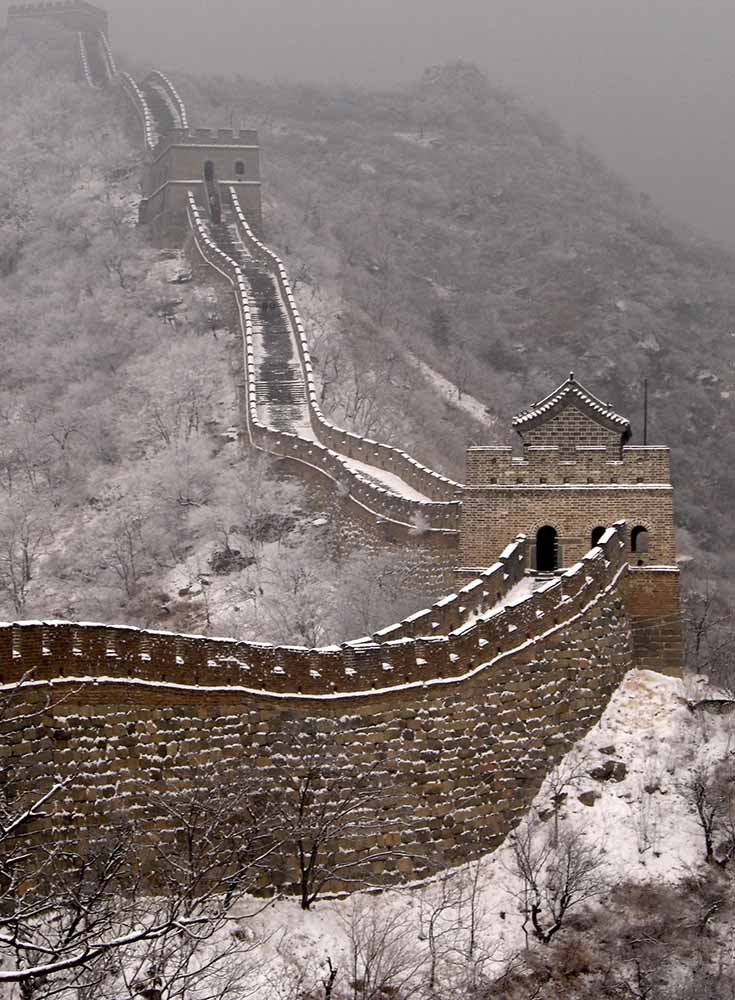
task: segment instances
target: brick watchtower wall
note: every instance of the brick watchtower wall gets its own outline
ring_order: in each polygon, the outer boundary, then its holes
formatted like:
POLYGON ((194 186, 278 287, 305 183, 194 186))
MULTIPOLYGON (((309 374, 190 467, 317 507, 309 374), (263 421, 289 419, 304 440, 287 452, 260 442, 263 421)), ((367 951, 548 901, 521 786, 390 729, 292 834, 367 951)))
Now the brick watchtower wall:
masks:
POLYGON ((522 441, 521 455, 514 455, 512 447, 471 448, 468 453, 466 486, 463 496, 460 543, 461 580, 474 575, 473 567, 483 566, 509 533, 526 533, 531 541, 531 565, 552 571, 554 566, 541 565, 539 547, 545 531, 553 540, 556 566, 573 565, 595 541, 595 534, 612 521, 625 520, 629 531, 629 560, 634 570, 627 581, 628 605, 635 627, 637 663, 666 672, 679 672, 682 660, 679 590, 673 523, 673 512, 668 449, 663 447, 629 446, 630 424, 571 377, 552 394, 513 420, 522 441))

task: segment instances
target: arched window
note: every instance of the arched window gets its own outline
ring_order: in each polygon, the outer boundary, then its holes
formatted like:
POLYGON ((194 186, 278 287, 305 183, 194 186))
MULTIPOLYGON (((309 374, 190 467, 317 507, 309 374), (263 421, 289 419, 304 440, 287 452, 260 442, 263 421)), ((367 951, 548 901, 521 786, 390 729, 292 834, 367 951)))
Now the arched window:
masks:
POLYGON ((558 556, 557 533, 556 529, 548 525, 539 529, 536 536, 536 570, 543 572, 552 572, 558 568, 558 556))
POLYGON ((204 175, 205 181, 210 182, 214 181, 215 171, 214 164, 212 160, 207 160, 204 165, 204 175))
MULTIPOLYGON (((648 530, 643 526, 637 526, 632 529, 630 539, 630 544, 631 552, 640 556, 644 556, 648 554, 649 548, 649 539, 648 530)), ((639 558, 639 566, 644 561, 639 558)))
POLYGON ((237 161, 235 165, 235 170, 236 176, 244 176, 245 172, 245 164, 241 161, 237 161))
POLYGON ((606 529, 602 525, 594 528, 591 534, 590 542, 593 547, 597 545, 604 534, 606 529))

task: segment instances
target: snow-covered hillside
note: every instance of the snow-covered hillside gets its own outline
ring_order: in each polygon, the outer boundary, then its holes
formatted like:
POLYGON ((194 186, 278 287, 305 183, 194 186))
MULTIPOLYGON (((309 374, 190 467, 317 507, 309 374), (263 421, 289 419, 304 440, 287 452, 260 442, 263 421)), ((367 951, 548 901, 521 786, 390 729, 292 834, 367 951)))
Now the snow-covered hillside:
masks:
MULTIPOLYGON (((387 997, 484 995, 495 978, 529 974, 534 965, 524 947, 545 951, 534 939, 530 922, 524 935, 523 892, 511 837, 495 853, 426 885, 318 903, 311 912, 303 912, 295 900, 278 900, 242 924, 258 958, 252 978, 258 1000, 276 997, 324 996, 330 962, 337 971, 332 996, 387 997)), ((705 869, 702 832, 688 788, 696 770, 729 759, 734 727, 726 701, 709 700, 704 679, 682 681, 645 671, 631 671, 616 693, 599 724, 573 748, 540 790, 528 819, 537 838, 551 836, 556 822, 560 841, 571 833, 580 833, 587 845, 600 851, 599 889, 586 904, 594 911, 605 908, 606 895, 621 885, 676 885, 705 869)), ((568 932, 566 923, 553 942, 560 948, 568 932)), ((580 919, 569 909, 566 922, 580 919)))

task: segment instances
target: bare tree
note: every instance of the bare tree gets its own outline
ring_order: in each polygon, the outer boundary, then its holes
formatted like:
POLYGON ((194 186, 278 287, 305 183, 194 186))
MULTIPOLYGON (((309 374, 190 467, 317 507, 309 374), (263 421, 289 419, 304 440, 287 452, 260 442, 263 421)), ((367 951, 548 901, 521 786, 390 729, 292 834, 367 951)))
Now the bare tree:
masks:
POLYGON ((422 935, 427 941, 429 954, 428 967, 428 986, 432 991, 436 985, 438 965, 447 953, 453 949, 461 926, 461 908, 463 892, 463 883, 454 872, 449 871, 442 874, 436 881, 421 897, 420 923, 422 935))
POLYGON ((286 763, 277 763, 270 775, 270 787, 267 793, 273 833, 296 864, 300 904, 306 911, 331 886, 347 883, 363 885, 371 881, 371 871, 387 862, 412 856, 401 848, 400 832, 404 821, 395 808, 395 796, 383 761, 379 760, 364 769, 337 756, 326 740, 321 744, 306 737, 297 741, 297 748, 286 763), (375 805, 381 801, 382 810, 375 805))
POLYGON ((0 510, 0 589, 8 595, 16 614, 22 617, 26 608, 28 586, 32 580, 37 560, 44 544, 50 539, 49 506, 30 492, 15 491, 4 503, 4 509, 0 510))
POLYGON ((379 906, 375 899, 362 897, 352 901, 346 919, 350 967, 350 984, 352 1000, 382 1000, 386 997, 396 997, 405 1000, 428 996, 424 980, 425 955, 416 949, 413 939, 405 924, 405 914, 397 909, 387 911, 379 906))
POLYGON ((136 501, 129 505, 120 507, 115 511, 107 540, 108 548, 108 557, 114 573, 118 578, 127 598, 134 596, 137 590, 146 565, 146 545, 144 535, 145 513, 140 503, 136 501))
POLYGON ((714 585, 707 579, 702 590, 689 592, 684 599, 684 620, 685 658, 688 668, 695 673, 706 674, 712 683, 730 691, 735 685, 732 665, 735 646, 735 627, 731 610, 714 585))
POLYGON ((552 834, 539 829, 537 823, 527 820, 512 834, 512 873, 519 881, 519 887, 514 892, 521 905, 524 918, 523 929, 526 936, 529 919, 536 939, 547 945, 561 928, 568 913, 585 902, 603 894, 606 888, 603 853, 600 848, 588 844, 579 830, 564 830, 555 843, 552 834))
POLYGON ((577 786, 581 780, 587 776, 588 758, 571 752, 552 770, 546 778, 544 784, 549 796, 551 807, 553 811, 553 846, 558 845, 559 835, 559 820, 561 808, 567 799, 569 790, 577 786))
POLYGON ((680 785, 681 792, 694 809, 704 838, 706 861, 725 867, 735 855, 735 774, 729 765, 724 762, 716 766, 699 763, 680 785))
MULTIPOLYGON (((166 815, 159 801, 146 803, 142 830, 120 817, 112 803, 103 823, 80 834, 60 824, 66 795, 81 776, 56 777, 51 766, 25 765, 5 756, 0 765, 0 992, 12 984, 23 1000, 43 1000, 74 995, 84 998, 101 995, 180 999, 196 986, 213 1000, 239 997, 247 966, 242 957, 252 949, 253 942, 229 933, 232 906, 262 875, 262 862, 274 845, 260 828, 261 817, 248 790, 224 785, 197 789, 168 808, 168 818, 179 831, 178 840, 166 848, 147 831, 161 827, 146 826, 152 815, 166 815)), ((0 702, 0 726, 5 734, 33 732, 36 726, 46 725, 56 706, 45 699, 28 700, 24 678, 0 702)))

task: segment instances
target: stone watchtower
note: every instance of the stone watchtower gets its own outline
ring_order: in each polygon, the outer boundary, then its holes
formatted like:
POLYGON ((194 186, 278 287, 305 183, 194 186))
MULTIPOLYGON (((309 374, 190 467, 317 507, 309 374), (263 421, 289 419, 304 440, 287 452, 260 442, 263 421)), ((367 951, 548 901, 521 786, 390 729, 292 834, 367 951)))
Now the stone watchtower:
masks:
POLYGON ((523 444, 517 456, 511 447, 476 447, 468 450, 466 488, 463 497, 461 524, 460 578, 467 580, 492 563, 511 538, 520 533, 527 535, 532 544, 531 562, 537 572, 551 573, 575 563, 594 545, 606 527, 621 519, 627 522, 630 569, 626 585, 639 665, 667 671, 674 660, 678 670, 681 660, 679 573, 676 564, 669 451, 667 447, 630 445, 630 423, 571 376, 552 393, 515 417, 512 423, 523 444))
POLYGON ((249 222, 256 232, 261 230, 261 192, 258 133, 252 130, 172 128, 165 133, 152 153, 144 173, 143 198, 140 209, 140 222, 149 225, 152 239, 161 245, 180 245, 188 231, 187 216, 188 191, 193 190, 200 204, 207 206, 207 191, 232 186, 236 189, 241 207, 249 222))

